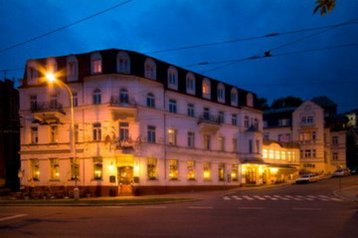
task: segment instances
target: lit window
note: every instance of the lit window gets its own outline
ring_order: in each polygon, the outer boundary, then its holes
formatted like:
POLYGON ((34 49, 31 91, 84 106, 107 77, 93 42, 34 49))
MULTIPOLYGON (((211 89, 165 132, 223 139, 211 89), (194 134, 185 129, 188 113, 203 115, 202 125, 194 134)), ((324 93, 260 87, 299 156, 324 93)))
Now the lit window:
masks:
POLYGON ((178 74, 177 70, 173 67, 170 67, 168 70, 168 87, 172 89, 177 90, 178 88, 178 74))
POLYGON ((220 102, 224 103, 225 101, 225 86, 223 84, 219 83, 217 87, 217 100, 220 102))
POLYGON ((281 155, 280 151, 275 151, 275 159, 279 160, 280 158, 281 160, 281 155))
POLYGON ((211 97, 211 87, 210 82, 209 80, 205 78, 204 80, 203 78, 202 85, 202 94, 204 98, 210 99, 211 97))
POLYGON ((169 179, 172 180, 177 180, 179 175, 179 164, 178 160, 171 159, 170 161, 169 159, 169 179))
POLYGON ((218 168, 218 180, 221 181, 225 181, 225 164, 223 163, 219 163, 218 168))
POLYGON ((122 73, 126 73, 126 74, 130 73, 130 59, 127 53, 123 52, 119 52, 117 55, 117 72, 122 73))
POLYGON ((195 115, 194 109, 194 105, 192 104, 187 104, 187 115, 190 117, 194 117, 195 115))
POLYGON ((101 132, 101 123, 93 123, 93 140, 96 141, 101 141, 101 137, 102 133, 101 132))
POLYGON ((188 161, 187 162, 187 179, 190 180, 195 180, 195 161, 191 160, 190 160, 188 161))
POLYGON ((76 81, 78 78, 78 62, 75 56, 71 56, 67 57, 67 80, 70 81, 76 81))
POLYGON ((267 159, 268 157, 268 153, 267 149, 263 149, 263 159, 267 159))
POLYGON ((248 93, 246 98, 247 102, 246 103, 248 107, 253 107, 253 95, 250 93, 248 93))
POLYGON ((230 173, 231 177, 231 180, 234 181, 238 181, 238 166, 237 164, 233 164, 231 168, 231 175, 230 173))
POLYGON ((147 96, 146 101, 147 107, 151 108, 155 108, 155 98, 153 93, 148 93, 147 96))
POLYGON ((232 121, 231 119, 232 125, 236 126, 237 124, 237 114, 232 114, 232 121))
POLYGON ((156 141, 156 127, 154 126, 147 126, 147 142, 151 143, 155 143, 156 141))
POLYGON ((93 92, 92 98, 93 100, 93 104, 101 104, 101 90, 99 89, 95 89, 93 92))
POLYGON ((102 58, 100 54, 101 53, 96 52, 91 55, 91 73, 93 74, 97 74, 102 73, 102 58))
POLYGON ((70 159, 71 173, 71 180, 78 180, 79 176, 79 171, 80 171, 79 167, 79 163, 77 159, 73 158, 70 159))
POLYGON ((168 141, 169 145, 176 145, 177 141, 177 133, 175 129, 168 129, 168 141))
POLYGON ((155 158, 148 158, 147 161, 147 176, 149 180, 156 180, 157 178, 157 159, 155 158))
POLYGON ((54 158, 50 158, 50 179, 53 180, 59 180, 60 175, 59 170, 59 163, 58 159, 54 158))
POLYGON ((238 104, 238 92, 236 88, 232 88, 231 93, 231 105, 233 106, 237 106, 238 104))
POLYGON ((195 82, 195 78, 194 74, 190 73, 187 73, 186 78, 186 91, 187 93, 195 95, 195 89, 196 91, 195 82))
POLYGON ((273 150, 269 150, 269 159, 274 159, 274 151, 273 150))
POLYGON ((120 96, 119 100, 120 98, 120 103, 123 104, 127 104, 129 103, 129 99, 128 90, 126 89, 121 89, 120 92, 120 96))
POLYGON ((189 148, 194 148, 195 146, 195 133, 193 132, 188 132, 187 135, 187 144, 189 148))
POLYGON ((177 107, 176 100, 170 99, 169 102, 169 112, 174 113, 178 112, 177 111, 177 107))
POLYGON ((145 62, 145 66, 144 64, 145 70, 145 77, 153 80, 156 80, 156 65, 154 61, 154 60, 147 58, 145 62))
POLYGON ((282 160, 286 160, 286 152, 285 151, 281 151, 281 158, 282 160))
POLYGON ((31 176, 33 181, 39 181, 40 172, 39 161, 38 159, 30 159, 31 172, 31 176))
POLYGON ((101 157, 97 157, 93 158, 93 178, 96 180, 101 180, 103 175, 103 161, 101 157))
POLYGON ((31 127, 31 144, 37 144, 38 142, 38 127, 31 127))
POLYGON ((204 181, 209 181, 211 178, 211 163, 209 162, 205 162, 203 165, 203 175, 204 181))

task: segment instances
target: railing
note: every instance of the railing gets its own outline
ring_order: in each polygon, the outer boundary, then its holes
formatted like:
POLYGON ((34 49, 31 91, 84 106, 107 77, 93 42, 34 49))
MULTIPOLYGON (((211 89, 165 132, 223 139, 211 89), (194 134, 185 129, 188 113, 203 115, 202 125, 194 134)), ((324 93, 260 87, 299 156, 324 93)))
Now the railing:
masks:
POLYGON ((115 97, 111 97, 110 101, 110 105, 113 106, 118 106, 129 107, 133 107, 137 105, 136 101, 132 98, 125 98, 115 97))
POLYGON ((219 118, 214 116, 208 115, 203 115, 199 117, 198 124, 202 123, 206 123, 218 125, 220 124, 219 118))
POLYGON ((63 114, 65 114, 62 104, 61 104, 57 102, 49 101, 51 102, 45 102, 39 103, 32 105, 31 106, 31 111, 34 112, 59 112, 63 114))

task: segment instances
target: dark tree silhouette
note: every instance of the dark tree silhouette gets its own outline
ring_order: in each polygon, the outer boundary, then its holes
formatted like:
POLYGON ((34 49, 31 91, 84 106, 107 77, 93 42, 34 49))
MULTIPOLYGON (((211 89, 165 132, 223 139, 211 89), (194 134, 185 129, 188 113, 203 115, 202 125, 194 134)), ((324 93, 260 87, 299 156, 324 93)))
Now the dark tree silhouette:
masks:
POLYGON ((317 13, 319 11, 322 16, 323 16, 332 11, 335 6, 336 2, 336 0, 316 0, 316 7, 314 9, 313 14, 317 13))

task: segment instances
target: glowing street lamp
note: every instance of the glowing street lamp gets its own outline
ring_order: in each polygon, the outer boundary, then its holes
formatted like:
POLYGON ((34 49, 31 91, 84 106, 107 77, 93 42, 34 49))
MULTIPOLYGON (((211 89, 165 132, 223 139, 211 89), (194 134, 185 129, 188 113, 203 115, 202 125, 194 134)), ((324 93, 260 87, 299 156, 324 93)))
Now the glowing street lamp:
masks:
MULTIPOLYGON (((55 74, 52 72, 46 72, 45 74, 46 80, 47 78, 48 83, 54 84, 55 83, 64 88, 67 92, 69 96, 70 100, 70 116, 71 120, 70 129, 70 141, 71 153, 73 156, 73 158, 76 162, 76 157, 75 138, 74 139, 75 132, 74 113, 73 93, 72 92, 68 85, 57 79, 55 74)), ((77 171, 75 171, 75 182, 74 195, 74 199, 77 200, 79 199, 79 190, 77 186, 77 171)))

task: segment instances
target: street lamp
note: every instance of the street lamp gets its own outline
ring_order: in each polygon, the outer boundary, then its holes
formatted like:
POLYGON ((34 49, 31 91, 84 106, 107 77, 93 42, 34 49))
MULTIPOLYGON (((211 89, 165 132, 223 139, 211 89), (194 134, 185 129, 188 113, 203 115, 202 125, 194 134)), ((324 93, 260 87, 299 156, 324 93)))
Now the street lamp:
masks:
MULTIPOLYGON (((75 138, 74 139, 75 131, 74 112, 73 94, 71 90, 68 86, 68 85, 57 79, 55 74, 52 72, 47 72, 45 75, 48 82, 51 83, 56 83, 60 86, 64 87, 68 94, 70 98, 70 117, 71 121, 70 128, 70 141, 71 153, 76 164, 76 157, 75 138)), ((77 200, 79 199, 79 189, 77 186, 77 170, 75 170, 75 182, 74 195, 74 199, 77 200)))

